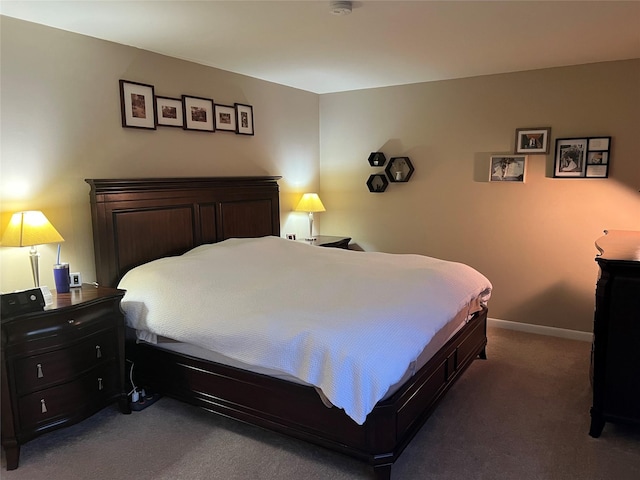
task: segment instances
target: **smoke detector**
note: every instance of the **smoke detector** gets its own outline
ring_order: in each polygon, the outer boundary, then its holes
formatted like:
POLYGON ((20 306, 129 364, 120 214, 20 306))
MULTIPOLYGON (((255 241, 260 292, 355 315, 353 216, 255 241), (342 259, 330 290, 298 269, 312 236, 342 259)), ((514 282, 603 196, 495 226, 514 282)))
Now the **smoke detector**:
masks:
POLYGON ((352 2, 350 1, 336 0, 338 1, 330 1, 330 13, 334 15, 341 16, 347 15, 351 13, 352 9, 352 2))

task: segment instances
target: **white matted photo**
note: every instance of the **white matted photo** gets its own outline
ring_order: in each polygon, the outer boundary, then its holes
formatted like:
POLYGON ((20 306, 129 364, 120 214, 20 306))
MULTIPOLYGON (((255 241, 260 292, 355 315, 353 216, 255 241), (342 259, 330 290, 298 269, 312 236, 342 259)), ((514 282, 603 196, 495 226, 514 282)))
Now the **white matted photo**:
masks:
POLYGON ((591 151, 597 150, 602 151, 606 151, 610 149, 610 137, 594 137, 589 139, 588 150, 591 151))
POLYGON ((585 177, 586 167, 586 157, 588 145, 588 138, 570 138, 568 139, 556 139, 556 146, 554 168, 554 177, 575 178, 585 177))
POLYGON ((189 130, 196 130, 212 132, 215 131, 214 118, 214 103, 212 99, 184 95, 182 96, 184 112, 184 129, 189 130))
POLYGON ((178 98, 165 97, 161 96, 156 96, 157 125, 162 126, 178 127, 182 128, 184 124, 183 105, 182 100, 178 98))
POLYGON ((216 130, 230 131, 235 132, 236 130, 236 109, 232 106, 215 104, 215 126, 216 130))
POLYGON ((133 128, 156 129, 156 120, 154 100, 154 86, 125 80, 119 80, 120 91, 122 123, 123 127, 133 128))
POLYGON ((527 156, 509 155, 504 156, 491 156, 490 169, 490 182, 510 182, 525 183, 526 163, 527 156))
POLYGON ((611 137, 589 137, 588 141, 587 164, 585 174, 585 178, 607 178, 608 174, 610 161, 611 137))
POLYGON ((235 103, 236 114, 237 122, 236 133, 244 135, 254 135, 253 107, 250 105, 235 103))
POLYGON ((607 165, 591 165, 587 164, 586 169, 585 176, 588 178, 608 178, 608 170, 607 165))

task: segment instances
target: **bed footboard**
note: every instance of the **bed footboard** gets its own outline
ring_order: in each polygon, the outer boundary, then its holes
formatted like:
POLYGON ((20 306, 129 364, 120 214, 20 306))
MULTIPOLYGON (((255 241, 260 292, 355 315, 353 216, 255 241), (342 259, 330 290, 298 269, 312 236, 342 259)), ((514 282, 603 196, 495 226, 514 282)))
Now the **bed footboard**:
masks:
POLYGON ((135 364, 136 383, 163 394, 219 414, 310 442, 365 461, 373 467, 376 480, 390 480, 391 466, 427 419, 445 393, 475 359, 485 351, 487 309, 476 314, 434 357, 392 396, 378 403, 363 425, 358 425, 339 408, 326 408, 313 388, 223 365, 159 349, 147 344, 129 343, 127 355, 135 364))

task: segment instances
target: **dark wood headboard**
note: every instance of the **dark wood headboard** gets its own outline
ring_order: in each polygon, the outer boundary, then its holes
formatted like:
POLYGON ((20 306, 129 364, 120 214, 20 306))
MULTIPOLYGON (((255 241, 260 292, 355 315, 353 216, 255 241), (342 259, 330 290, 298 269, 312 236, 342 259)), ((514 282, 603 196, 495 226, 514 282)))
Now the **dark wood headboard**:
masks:
POLYGON ((115 287, 126 272, 134 267, 152 260, 168 256, 179 255, 201 244, 213 243, 234 237, 257 237, 280 234, 279 197, 278 176, 251 177, 160 178, 144 179, 85 179, 91 187, 90 195, 97 281, 100 285, 115 287))

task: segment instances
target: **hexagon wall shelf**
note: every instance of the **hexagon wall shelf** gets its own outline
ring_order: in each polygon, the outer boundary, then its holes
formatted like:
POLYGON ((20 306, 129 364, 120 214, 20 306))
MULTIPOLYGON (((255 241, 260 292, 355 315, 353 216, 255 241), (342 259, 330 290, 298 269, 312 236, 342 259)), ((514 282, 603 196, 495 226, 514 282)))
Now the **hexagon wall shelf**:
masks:
POLYGON ((374 167, 380 166, 384 166, 386 162, 386 158, 383 152, 372 152, 369 157, 368 160, 370 166, 374 167))
POLYGON ((408 182, 414 171, 415 170, 409 158, 407 157, 391 157, 385 171, 385 172, 390 182, 397 183, 408 182))
POLYGON ((368 188, 370 192, 375 193, 380 193, 384 192, 389 184, 388 180, 384 174, 374 174, 369 176, 369 178, 366 183, 368 188))

